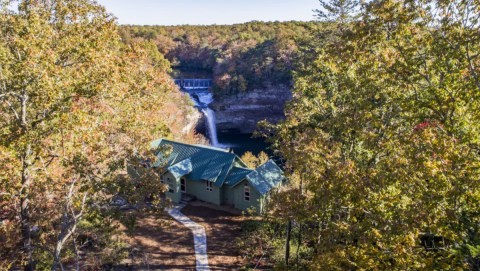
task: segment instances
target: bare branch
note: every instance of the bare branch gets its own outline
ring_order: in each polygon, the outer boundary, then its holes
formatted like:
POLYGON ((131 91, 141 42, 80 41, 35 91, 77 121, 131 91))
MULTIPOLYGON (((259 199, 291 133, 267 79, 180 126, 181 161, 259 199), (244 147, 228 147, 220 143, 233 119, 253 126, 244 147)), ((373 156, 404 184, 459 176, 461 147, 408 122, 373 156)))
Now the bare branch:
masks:
POLYGON ((467 42, 466 46, 466 50, 467 58, 469 65, 469 70, 473 77, 475 81, 476 86, 480 89, 480 80, 476 72, 476 68, 474 65, 472 60, 477 56, 479 55, 477 54, 472 56, 471 54, 470 56, 470 49, 469 42, 467 42))
POLYGON ((7 92, 2 94, 0 94, 0 99, 8 96, 13 96, 19 98, 20 96, 19 94, 12 91, 7 92))
POLYGON ((15 108, 11 103, 10 101, 6 100, 5 101, 9 108, 13 113, 15 115, 15 119, 18 121, 20 121, 20 117, 19 114, 15 108))
POLYGON ((57 242, 54 254, 54 263, 51 270, 57 270, 59 267, 63 269, 61 262, 61 253, 64 245, 69 238, 73 235, 77 228, 78 220, 82 217, 87 197, 87 192, 84 192, 81 207, 79 213, 75 214, 75 208, 72 206, 73 202, 73 198, 75 191, 75 185, 77 180, 73 179, 71 183, 67 194, 65 198, 66 200, 65 210, 62 219, 62 224, 61 231, 57 239, 57 242))

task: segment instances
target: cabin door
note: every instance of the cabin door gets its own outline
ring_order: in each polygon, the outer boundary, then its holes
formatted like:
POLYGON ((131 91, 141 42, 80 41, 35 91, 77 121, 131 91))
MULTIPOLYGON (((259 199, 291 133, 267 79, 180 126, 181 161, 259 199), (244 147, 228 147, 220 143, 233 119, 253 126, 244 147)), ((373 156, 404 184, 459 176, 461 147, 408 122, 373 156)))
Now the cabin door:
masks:
POLYGON ((180 181, 180 189, 182 193, 186 193, 186 180, 185 178, 181 178, 180 181))

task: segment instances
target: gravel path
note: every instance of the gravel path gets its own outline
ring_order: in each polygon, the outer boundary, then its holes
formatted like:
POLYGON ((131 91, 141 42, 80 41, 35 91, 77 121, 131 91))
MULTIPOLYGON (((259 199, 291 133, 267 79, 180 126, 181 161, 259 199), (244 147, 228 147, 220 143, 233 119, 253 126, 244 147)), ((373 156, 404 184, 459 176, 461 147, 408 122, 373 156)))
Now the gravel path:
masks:
POLYGON ((180 210, 186 205, 180 204, 182 205, 177 205, 172 208, 168 209, 168 213, 175 219, 187 227, 192 231, 194 238, 194 245, 196 260, 196 271, 208 271, 210 270, 208 262, 207 247, 207 239, 204 227, 196 223, 180 212, 180 210))

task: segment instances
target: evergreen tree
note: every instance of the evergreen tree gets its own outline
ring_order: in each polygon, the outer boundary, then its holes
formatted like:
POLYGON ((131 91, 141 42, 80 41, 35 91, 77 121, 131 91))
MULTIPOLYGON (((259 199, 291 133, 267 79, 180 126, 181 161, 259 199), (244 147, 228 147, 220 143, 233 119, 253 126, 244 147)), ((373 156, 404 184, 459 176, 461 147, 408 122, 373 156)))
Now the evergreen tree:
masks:
POLYGON ((324 21, 333 22, 345 23, 350 21, 356 18, 358 14, 358 9, 361 1, 355 0, 319 0, 322 9, 315 9, 316 17, 320 20, 324 21))

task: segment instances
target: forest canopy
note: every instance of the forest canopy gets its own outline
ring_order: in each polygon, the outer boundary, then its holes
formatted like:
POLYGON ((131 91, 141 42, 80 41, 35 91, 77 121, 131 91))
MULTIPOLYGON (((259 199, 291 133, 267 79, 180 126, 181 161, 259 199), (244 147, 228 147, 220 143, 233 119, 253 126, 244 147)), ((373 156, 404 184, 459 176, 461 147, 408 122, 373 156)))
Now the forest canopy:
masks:
POLYGON ((127 43, 136 39, 143 39, 155 42, 159 50, 172 64, 174 68, 186 73, 195 75, 195 71, 203 71, 203 75, 211 76, 215 83, 215 90, 217 94, 229 94, 256 89, 266 88, 275 85, 282 85, 291 86, 293 82, 292 72, 296 67, 298 48, 298 41, 316 33, 325 24, 317 22, 274 22, 270 23, 258 22, 251 22, 246 24, 210 26, 122 26, 122 39, 127 43))
POLYGON ((371 1, 333 0, 320 2, 327 4, 327 20, 336 20, 333 35, 321 39, 308 41, 302 67, 296 71, 293 99, 285 108, 287 119, 278 125, 266 125, 265 135, 272 138, 273 146, 285 160, 289 172, 290 188, 278 192, 271 206, 271 224, 260 229, 260 233, 266 233, 278 223, 285 225, 285 242, 277 242, 273 233, 264 239, 285 251, 284 261, 277 261, 277 266, 290 265, 284 269, 303 268, 310 270, 480 270, 480 22, 480 1, 417 1, 377 0, 371 1), (295 249, 295 258, 290 263, 290 239, 295 249))
POLYGON ((158 172, 152 170, 143 174, 141 184, 124 173, 128 164, 135 165, 154 156, 148 146, 152 140, 162 137, 174 138, 187 142, 199 142, 193 131, 185 131, 189 115, 195 112, 186 97, 179 92, 169 76, 170 64, 149 41, 135 41, 127 45, 120 42, 117 24, 104 8, 89 0, 53 0, 49 1, 18 1, 18 9, 12 10, 9 1, 0 1, 0 248, 0 270, 8 270, 23 266, 25 270, 63 270, 64 263, 77 264, 88 262, 92 269, 100 270, 104 264, 117 263, 125 255, 127 247, 112 236, 122 233, 117 231, 120 221, 131 218, 127 215, 118 216, 114 208, 109 208, 112 197, 118 194, 143 211, 154 211, 158 208, 146 208, 146 199, 150 197, 152 206, 161 206, 157 196, 165 189, 158 181, 158 172), (82 252, 90 256, 80 259, 82 252))
MULTIPOLYGON (((9 1, 0 1, 0 215, 0 270, 23 266, 25 270, 46 269, 57 270, 80 261, 80 255, 89 255, 94 271, 109 267, 126 256, 126 247, 117 237, 119 224, 132 225, 136 217, 118 214, 110 205, 115 195, 121 195, 143 212, 163 210, 158 195, 167 188, 158 181, 161 170, 137 170, 144 161, 157 159, 147 147, 152 139, 167 137, 193 143, 200 140, 192 131, 185 131, 189 115, 196 112, 171 81, 172 66, 181 72, 214 77, 216 94, 224 95, 282 84, 292 87, 293 97, 285 109, 286 119, 278 124, 263 123, 260 132, 269 139, 276 154, 281 157, 289 183, 270 196, 266 216, 249 224, 240 243, 252 259, 268 259, 280 270, 480 270, 480 1, 406 0, 343 0, 319 1, 325 7, 318 11, 321 22, 250 23, 228 26, 119 26, 103 7, 90 0, 19 1, 18 10, 9 10, 9 1), (142 176, 133 180, 126 172, 128 166, 142 176)), ((268 159, 263 153, 256 158, 249 152, 244 157, 253 167, 268 159)))

